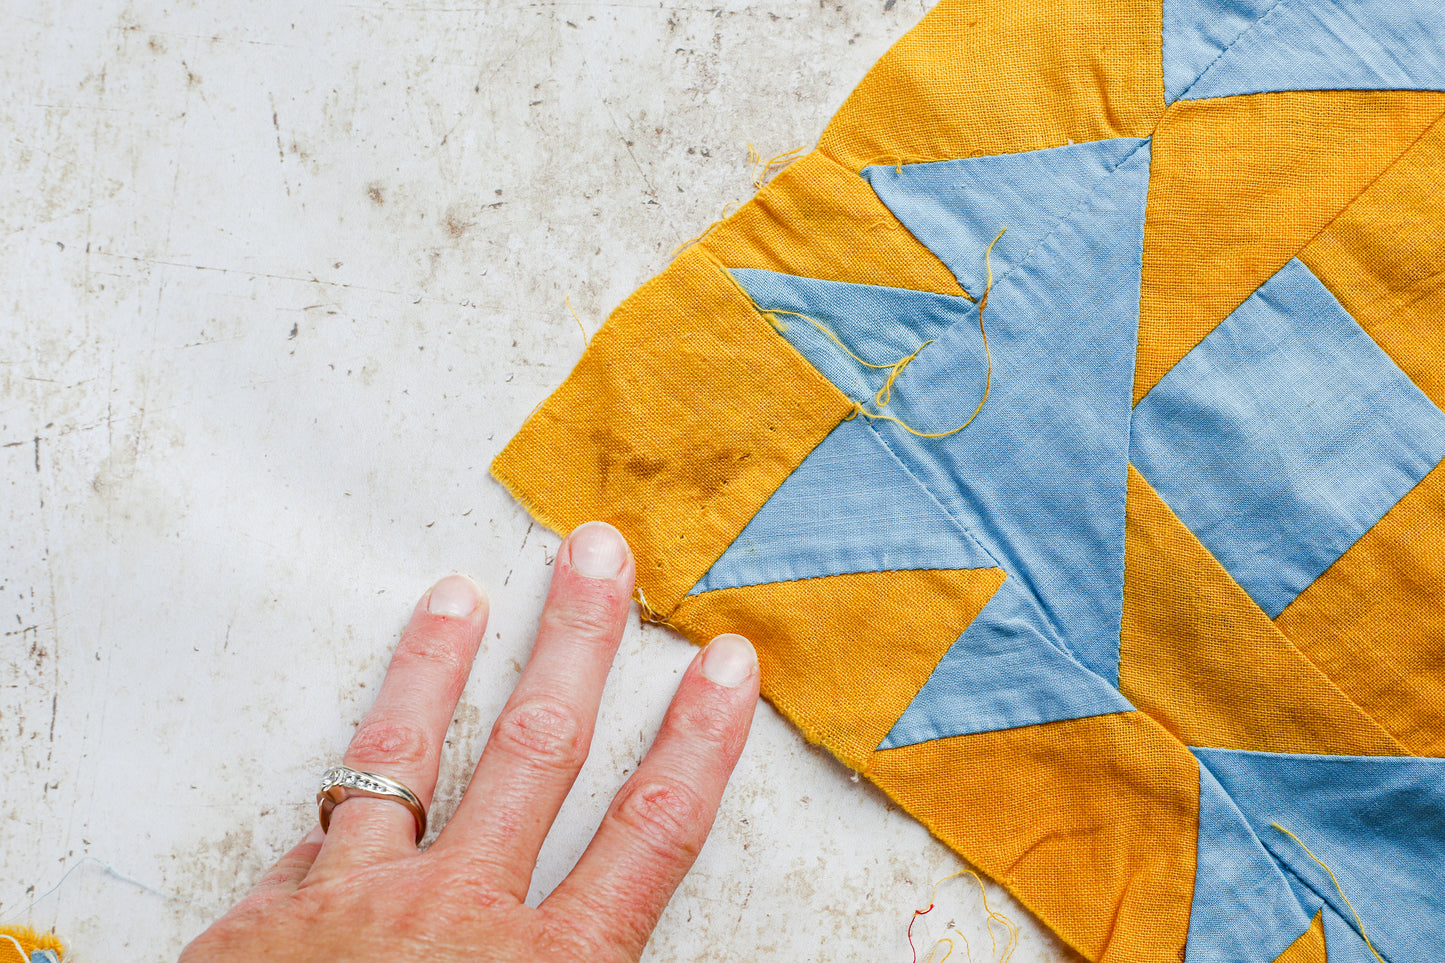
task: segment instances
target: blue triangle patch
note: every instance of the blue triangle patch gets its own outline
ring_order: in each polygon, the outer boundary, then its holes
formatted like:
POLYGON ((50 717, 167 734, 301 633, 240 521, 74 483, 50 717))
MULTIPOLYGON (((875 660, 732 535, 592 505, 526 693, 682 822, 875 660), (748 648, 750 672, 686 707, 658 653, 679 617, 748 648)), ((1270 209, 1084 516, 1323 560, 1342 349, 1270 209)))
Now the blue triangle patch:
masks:
POLYGON ((1008 228, 991 253, 994 276, 999 279, 1028 257, 1034 248, 1144 142, 1137 139, 1112 139, 1011 154, 991 155, 920 164, 871 166, 861 171, 879 197, 918 240, 930 249, 972 295, 981 296, 987 280, 983 254, 1002 228, 1008 228))
POLYGON ((1208 769, 1201 765, 1198 842, 1195 887, 1184 963, 1271 963, 1311 926, 1313 911, 1307 914, 1293 893, 1288 879, 1268 854, 1236 806, 1208 769))
POLYGON ((1438 0, 1311 0, 1307 3, 1264 0, 1165 0, 1163 46, 1166 103, 1287 90, 1445 90, 1445 32, 1438 29, 1442 12, 1438 0))
POLYGON ((1115 689, 1040 634, 1033 600, 1017 579, 1009 577, 943 658, 878 748, 884 750, 947 737, 1006 729, 1133 710, 1133 706, 1115 689))
POLYGON ((913 479, 861 420, 841 422, 779 487, 689 594, 719 589, 844 574, 915 569, 997 568, 997 563, 913 479))
POLYGON ((1337 961, 1336 947, 1351 943, 1336 924, 1332 941, 1329 910, 1347 922, 1346 929, 1354 930, 1356 911, 1374 947, 1388 960, 1428 959, 1437 954, 1439 934, 1445 933, 1445 905, 1441 901, 1441 867, 1445 865, 1445 758, 1322 756, 1195 748, 1193 752, 1231 798, 1273 860, 1327 907, 1326 938, 1330 961, 1337 961), (1311 853, 1332 870, 1340 885, 1336 884, 1311 853))

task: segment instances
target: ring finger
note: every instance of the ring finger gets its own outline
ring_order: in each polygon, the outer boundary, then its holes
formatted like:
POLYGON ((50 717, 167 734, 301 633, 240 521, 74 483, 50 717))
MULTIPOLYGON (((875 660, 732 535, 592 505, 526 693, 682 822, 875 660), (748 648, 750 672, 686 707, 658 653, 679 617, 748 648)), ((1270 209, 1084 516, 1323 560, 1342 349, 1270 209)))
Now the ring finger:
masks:
MULTIPOLYGON (((403 784, 416 795, 424 808, 429 807, 438 775, 440 755, 448 726, 464 687, 487 620, 488 608, 484 594, 467 578, 455 574, 440 580, 417 605, 391 660, 375 703, 357 730, 342 761, 345 766, 386 776, 403 784)), ((415 820, 409 809, 395 800, 352 796, 335 807, 324 843, 311 872, 313 876, 416 852, 415 820)))

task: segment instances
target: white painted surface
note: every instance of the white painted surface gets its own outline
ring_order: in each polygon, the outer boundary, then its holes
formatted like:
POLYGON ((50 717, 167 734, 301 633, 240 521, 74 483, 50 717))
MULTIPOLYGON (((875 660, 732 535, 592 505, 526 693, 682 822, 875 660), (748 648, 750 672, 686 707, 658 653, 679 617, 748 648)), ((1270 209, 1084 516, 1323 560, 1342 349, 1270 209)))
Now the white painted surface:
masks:
MULTIPOLYGON (((456 722, 436 815, 444 818, 526 651, 556 545, 485 473, 492 456, 580 356, 582 337, 562 301, 568 295, 589 329, 725 206, 750 194, 746 141, 769 154, 812 142, 864 70, 924 12, 919 1, 694 6, 589 2, 397 4, 5 1, 0 47, 0 510, 0 619, 1 919, 59 927, 84 962, 168 958, 313 822, 312 784, 365 710, 409 606, 436 576, 461 569, 490 589, 495 617, 456 722)), ((904 929, 937 880, 963 865, 923 829, 763 707, 712 841, 657 930, 652 960, 909 960, 904 929)), ((594 753, 541 859, 535 889, 544 894, 578 856, 622 774, 635 765, 692 650, 676 635, 633 623, 622 646, 594 753)), ((917 932, 939 934, 949 915, 988 959, 978 894, 953 881, 917 932)), ((1017 962, 1072 958, 996 889, 991 897, 1024 926, 1017 962)))

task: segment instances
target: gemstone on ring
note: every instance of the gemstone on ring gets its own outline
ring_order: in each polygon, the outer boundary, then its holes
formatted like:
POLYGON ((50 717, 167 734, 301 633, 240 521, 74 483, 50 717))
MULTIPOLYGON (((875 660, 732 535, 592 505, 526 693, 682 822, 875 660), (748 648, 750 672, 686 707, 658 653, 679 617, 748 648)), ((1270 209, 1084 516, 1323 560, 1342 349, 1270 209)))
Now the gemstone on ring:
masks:
POLYGON ((336 806, 354 796, 385 799, 401 803, 412 814, 416 829, 416 840, 418 844, 425 834, 427 823, 427 813, 417 796, 402 783, 381 774, 357 770, 344 766, 332 766, 323 774, 316 797, 319 819, 323 832, 328 830, 331 816, 336 806))

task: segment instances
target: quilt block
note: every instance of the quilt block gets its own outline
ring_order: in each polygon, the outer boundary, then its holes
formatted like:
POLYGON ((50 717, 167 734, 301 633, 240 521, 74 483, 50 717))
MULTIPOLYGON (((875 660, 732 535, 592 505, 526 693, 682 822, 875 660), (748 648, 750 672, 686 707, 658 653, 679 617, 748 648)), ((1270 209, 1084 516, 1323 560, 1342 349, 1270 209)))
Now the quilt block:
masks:
POLYGON ((759 647, 764 694, 808 736, 873 781, 948 844, 1000 882, 1092 961, 1396 961, 1434 959, 1445 940, 1445 293, 1445 22, 1431 0, 944 0, 873 68, 808 153, 617 308, 572 373, 497 458, 492 471, 540 520, 562 532, 593 517, 612 521, 634 545, 643 613, 701 644, 722 630, 743 632, 759 647))

